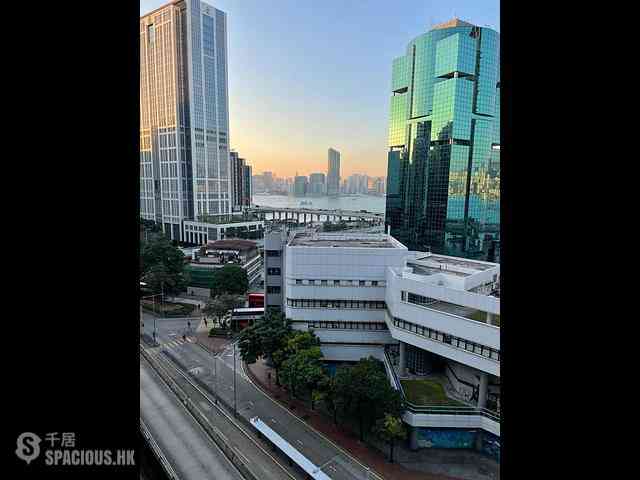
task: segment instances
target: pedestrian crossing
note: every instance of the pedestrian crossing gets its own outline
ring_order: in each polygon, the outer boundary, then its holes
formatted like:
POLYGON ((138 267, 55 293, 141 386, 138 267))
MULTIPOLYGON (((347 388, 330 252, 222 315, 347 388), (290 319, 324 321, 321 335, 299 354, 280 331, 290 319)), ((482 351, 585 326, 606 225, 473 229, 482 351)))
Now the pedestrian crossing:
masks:
POLYGON ((175 340, 162 343, 156 346, 143 346, 144 351, 149 354, 156 355, 161 349, 171 349, 179 347, 183 345, 197 342, 196 338, 187 337, 186 341, 181 338, 175 340))
POLYGON ((161 347, 169 348, 169 349, 178 347, 185 344, 192 343, 196 343, 196 339, 191 337, 187 337, 186 340, 178 339, 161 344, 161 347))

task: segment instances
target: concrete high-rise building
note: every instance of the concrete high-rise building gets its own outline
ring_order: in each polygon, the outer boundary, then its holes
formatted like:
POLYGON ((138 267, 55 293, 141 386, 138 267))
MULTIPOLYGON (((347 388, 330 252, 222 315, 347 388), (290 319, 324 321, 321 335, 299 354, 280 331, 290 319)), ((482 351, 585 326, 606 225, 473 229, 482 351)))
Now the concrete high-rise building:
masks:
POLYGON ((386 183, 384 177, 378 177, 374 179, 373 184, 373 192, 377 195, 384 195, 385 193, 385 187, 386 183))
POLYGON ((495 31, 455 19, 434 28, 410 42, 405 55, 395 59, 393 63, 387 182, 386 223, 393 235, 411 250, 426 250, 449 255, 499 261, 500 205, 500 71, 499 34, 495 31))
POLYGON ((274 187, 274 183, 273 174, 272 172, 263 172, 263 179, 265 191, 268 193, 272 191, 274 187))
POLYGON ((325 173, 312 173, 309 177, 309 194, 316 196, 320 196, 324 195, 326 190, 325 179, 325 173))
POLYGON ((232 190, 232 208, 235 212, 241 210, 243 194, 242 196, 243 186, 243 169, 245 161, 238 156, 238 152, 232 151, 229 153, 230 159, 231 182, 232 190))
POLYGON ((243 206, 249 206, 252 201, 252 183, 251 166, 247 165, 245 159, 238 157, 238 153, 234 151, 230 151, 230 164, 231 166, 233 211, 241 211, 243 206))
POLYGON ((308 182, 306 176, 296 176, 294 180, 293 190, 294 196, 305 196, 308 190, 308 182))
POLYGON ((327 195, 338 195, 340 191, 340 152, 332 148, 328 148, 328 160, 327 183, 327 195))
POLYGON ((203 2, 196 0, 177 0, 140 17, 140 214, 142 218, 153 220, 161 224, 165 233, 172 239, 184 240, 184 221, 198 219, 200 215, 229 214, 232 209, 232 194, 229 151, 228 85, 227 62, 227 22, 225 13, 203 2))
POLYGON ((242 185, 242 201, 241 205, 246 206, 250 206, 252 203, 252 166, 244 164, 243 167, 242 176, 243 180, 242 185))
POLYGON ((263 176, 261 175, 253 175, 252 180, 252 192, 257 193, 264 193, 265 189, 264 188, 263 176))

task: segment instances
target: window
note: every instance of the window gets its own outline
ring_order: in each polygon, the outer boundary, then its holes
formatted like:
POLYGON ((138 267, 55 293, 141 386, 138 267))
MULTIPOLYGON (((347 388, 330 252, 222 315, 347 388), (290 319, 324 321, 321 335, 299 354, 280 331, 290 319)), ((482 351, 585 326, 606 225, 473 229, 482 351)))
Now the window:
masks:
POLYGON ((296 285, 302 285, 303 281, 300 279, 296 279, 296 285))
POLYGON ((268 257, 280 257, 280 251, 276 250, 267 250, 266 253, 268 257))
POLYGON ((378 286, 378 281, 373 281, 372 280, 371 285, 375 287, 376 286, 378 286))
POLYGON ((321 280, 320 283, 321 286, 327 286, 327 282, 328 284, 327 280, 321 280))
POLYGON ((281 269, 279 268, 273 267, 275 268, 268 268, 267 270, 267 274, 270 275, 281 275, 281 269))
POLYGON ((360 280, 359 282, 359 286, 365 286, 365 282, 364 280, 360 280))
POLYGON ((267 286, 267 293, 278 294, 281 292, 281 287, 279 286, 267 286))

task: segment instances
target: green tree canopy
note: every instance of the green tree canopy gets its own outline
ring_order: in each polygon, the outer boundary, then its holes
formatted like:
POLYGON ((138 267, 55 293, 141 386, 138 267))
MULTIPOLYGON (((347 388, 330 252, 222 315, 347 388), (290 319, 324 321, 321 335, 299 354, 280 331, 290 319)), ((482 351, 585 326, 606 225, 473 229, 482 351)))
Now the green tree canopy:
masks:
POLYGON ((241 306, 243 302, 242 298, 236 295, 232 295, 224 293, 210 300, 203 309, 203 313, 213 316, 219 320, 225 316, 230 311, 241 306))
POLYGON ((145 282, 152 291, 159 293, 164 289, 164 293, 176 294, 182 291, 186 288, 189 278, 185 268, 184 255, 178 248, 174 247, 171 243, 162 233, 153 232, 141 241, 140 250, 140 268, 139 270, 141 281, 145 282))
POLYGON ((397 416, 402 412, 403 407, 401 394, 390 386, 383 363, 373 357, 361 359, 356 365, 340 367, 337 372, 335 380, 336 386, 336 402, 342 406, 343 415, 354 414, 358 419, 360 435, 360 440, 364 441, 364 431, 370 429, 374 422, 388 413, 397 416))
POLYGON ((216 297, 221 294, 244 295, 247 291, 249 286, 246 271, 237 265, 225 265, 224 267, 217 269, 214 273, 211 286, 211 296, 216 297))
POLYGON ((312 347, 301 349, 292 354, 282 363, 280 376, 283 383, 289 387, 291 395, 295 397, 297 388, 303 388, 311 392, 325 375, 321 361, 322 354, 319 346, 312 346, 312 347))
POLYGON ((264 318, 256 322, 242 331, 239 338, 239 343, 242 360, 248 363, 254 363, 259 357, 270 357, 278 350, 284 348, 286 341, 291 330, 290 323, 281 312, 268 309, 264 318))
POLYGON ((390 445, 390 463, 394 462, 393 454, 396 440, 403 440, 408 436, 402 419, 396 416, 386 413, 383 418, 377 420, 374 430, 375 434, 383 441, 390 445))

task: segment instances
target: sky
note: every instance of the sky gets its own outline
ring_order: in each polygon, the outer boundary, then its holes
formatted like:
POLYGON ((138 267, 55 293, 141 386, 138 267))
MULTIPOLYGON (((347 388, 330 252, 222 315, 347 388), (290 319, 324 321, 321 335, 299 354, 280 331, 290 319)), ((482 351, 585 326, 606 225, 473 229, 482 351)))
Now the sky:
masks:
MULTIPOLYGON (((474 24, 500 30, 499 0, 209 0, 209 4, 227 13, 228 35, 230 144, 253 168, 253 175, 272 170, 278 177, 327 171, 327 151, 330 146, 341 152, 341 178, 354 173, 366 173, 371 176, 386 176, 388 123, 392 60, 404 54, 408 43, 434 25, 456 17, 474 24)), ((167 0, 140 0, 141 15, 167 3, 167 0)))

